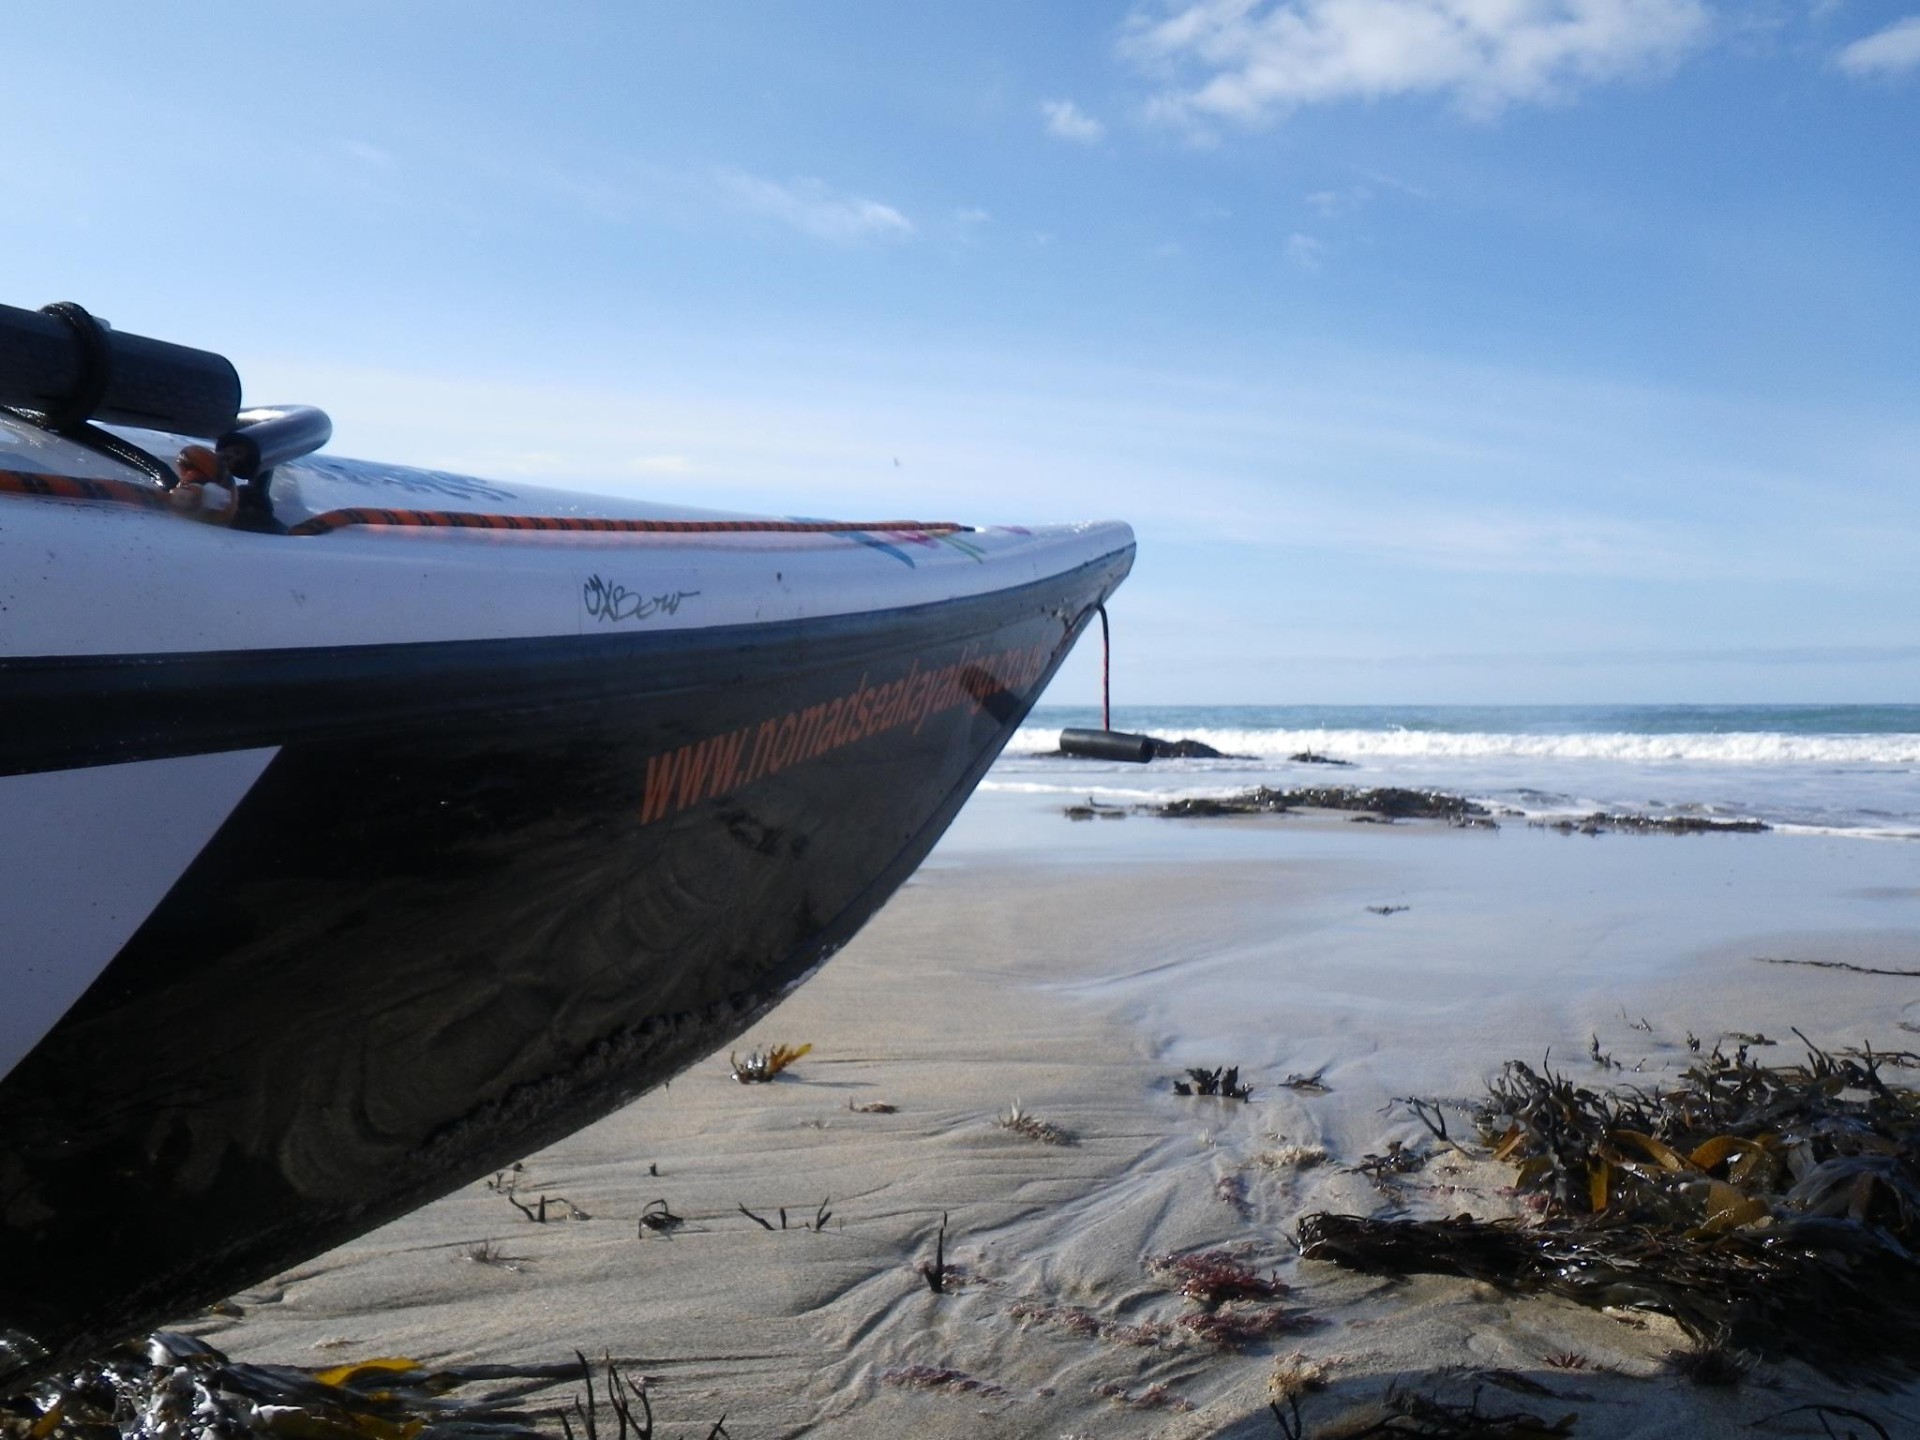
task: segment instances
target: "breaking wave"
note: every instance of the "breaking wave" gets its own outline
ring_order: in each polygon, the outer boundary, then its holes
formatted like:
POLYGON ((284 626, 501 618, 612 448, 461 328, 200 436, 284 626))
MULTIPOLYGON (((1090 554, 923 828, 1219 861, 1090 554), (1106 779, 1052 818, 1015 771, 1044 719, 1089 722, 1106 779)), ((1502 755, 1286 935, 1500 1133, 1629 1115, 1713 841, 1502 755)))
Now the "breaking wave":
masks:
MULTIPOLYGON (((1178 730, 1178 737, 1196 739, 1227 754, 1278 761, 1304 751, 1347 760, 1453 760, 1530 759, 1757 766, 1798 765, 1905 768, 1920 764, 1920 733, 1824 735, 1756 731, 1720 733, 1638 733, 1622 731, 1556 734, 1399 729, 1285 729, 1204 727, 1178 730)), ((1057 749, 1058 727, 1023 726, 1005 752, 1010 756, 1047 754, 1057 749)))

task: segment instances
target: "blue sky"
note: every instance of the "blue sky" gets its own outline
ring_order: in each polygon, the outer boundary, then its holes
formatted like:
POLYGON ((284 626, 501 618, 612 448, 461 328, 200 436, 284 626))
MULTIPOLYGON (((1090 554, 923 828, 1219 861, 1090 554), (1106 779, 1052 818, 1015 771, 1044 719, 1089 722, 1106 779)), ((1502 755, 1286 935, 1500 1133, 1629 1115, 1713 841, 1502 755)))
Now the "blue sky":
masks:
MULTIPOLYGON (((224 350, 256 399, 316 402, 332 413, 340 452, 757 510, 1007 521, 1118 517, 1135 523, 1141 558, 1114 607, 1116 697, 1145 703, 1920 700, 1920 5, 1913 0, 1160 0, 1136 4, 329 4, 39 7, 13 18, 1 112, 13 222, 0 237, 7 304, 75 298, 125 328, 224 350)), ((1098 669, 1078 655, 1049 698, 1090 699, 1098 669)))

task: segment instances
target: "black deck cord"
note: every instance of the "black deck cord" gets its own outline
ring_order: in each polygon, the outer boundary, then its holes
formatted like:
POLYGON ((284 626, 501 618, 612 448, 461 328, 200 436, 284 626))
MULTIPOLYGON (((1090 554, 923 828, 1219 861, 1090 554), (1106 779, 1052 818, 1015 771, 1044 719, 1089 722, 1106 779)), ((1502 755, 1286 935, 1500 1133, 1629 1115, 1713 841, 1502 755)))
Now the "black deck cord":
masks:
POLYGON ((41 312, 62 320, 73 331, 79 350, 79 378, 71 394, 44 412, 13 408, 7 411, 144 474, 166 491, 178 485, 178 476, 166 463, 144 449, 96 427, 88 422, 101 403, 112 380, 112 355, 103 324, 75 302, 57 302, 43 307, 41 312))
POLYGON ((1111 732, 1110 699, 1110 636, 1107 612, 1103 603, 1097 607, 1102 626, 1103 646, 1102 669, 1102 688, 1103 702, 1102 729, 1111 732))

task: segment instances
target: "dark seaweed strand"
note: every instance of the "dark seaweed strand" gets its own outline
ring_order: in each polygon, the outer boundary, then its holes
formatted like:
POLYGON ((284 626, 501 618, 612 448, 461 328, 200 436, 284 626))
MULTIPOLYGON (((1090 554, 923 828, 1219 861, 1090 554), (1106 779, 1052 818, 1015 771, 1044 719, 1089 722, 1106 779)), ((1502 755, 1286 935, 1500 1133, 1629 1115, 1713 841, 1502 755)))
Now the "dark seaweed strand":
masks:
POLYGON ((1491 1086, 1480 1120, 1483 1137, 1520 1170, 1520 1187, 1543 1193, 1548 1221, 1380 1220, 1325 1214, 1309 1215, 1299 1228, 1303 1254, 1372 1273, 1441 1273, 1473 1278, 1516 1293, 1553 1293, 1592 1306, 1642 1307, 1670 1315, 1696 1340, 1810 1363, 1834 1376, 1874 1383, 1920 1373, 1920 1151, 1920 1092, 1885 1084, 1874 1056, 1834 1056, 1809 1043, 1804 1064, 1770 1067, 1714 1050, 1665 1091, 1591 1089, 1513 1061, 1491 1086), (1704 1205, 1732 1195, 1760 1222, 1716 1227, 1704 1205))

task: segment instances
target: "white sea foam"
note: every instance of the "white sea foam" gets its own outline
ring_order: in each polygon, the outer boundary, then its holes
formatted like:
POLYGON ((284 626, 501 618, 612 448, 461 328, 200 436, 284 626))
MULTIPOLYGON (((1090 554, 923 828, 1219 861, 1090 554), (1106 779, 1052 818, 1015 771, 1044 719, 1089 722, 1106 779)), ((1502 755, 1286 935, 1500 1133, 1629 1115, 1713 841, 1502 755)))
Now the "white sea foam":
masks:
MULTIPOLYGON (((1526 759, 1769 766, 1785 764, 1894 767, 1901 772, 1920 763, 1920 733, 1815 735, 1758 732, 1648 734, 1625 732, 1543 734, 1392 729, 1201 729, 1179 732, 1227 754, 1272 761, 1305 751, 1342 759, 1443 760, 1526 759)), ((1057 750, 1059 729, 1027 726, 1017 732, 1006 753, 1011 756, 1045 754, 1057 750)))
MULTIPOLYGON (((1168 793, 1165 789, 1074 783, 1054 783, 997 779, 987 779, 978 789, 1008 793, 1053 795, 1093 794, 1127 800, 1144 802, 1165 800, 1168 793)), ((1206 787, 1209 793, 1232 793, 1230 788, 1206 787)))
POLYGON ((1920 827, 1816 825, 1776 822, 1772 828, 1780 834, 1834 837, 1852 839, 1885 840, 1909 842, 1920 841, 1920 827))

